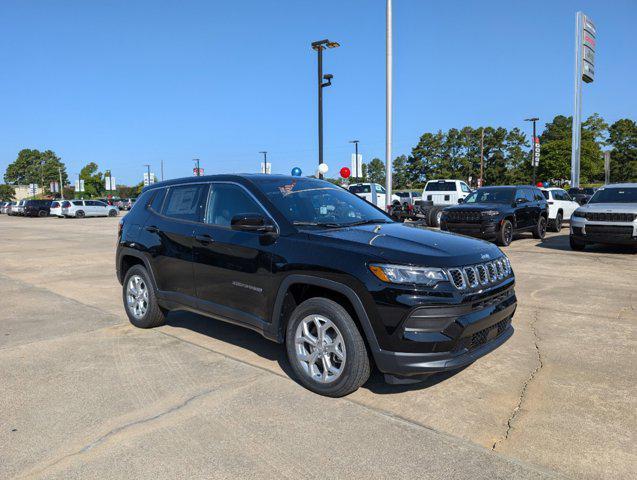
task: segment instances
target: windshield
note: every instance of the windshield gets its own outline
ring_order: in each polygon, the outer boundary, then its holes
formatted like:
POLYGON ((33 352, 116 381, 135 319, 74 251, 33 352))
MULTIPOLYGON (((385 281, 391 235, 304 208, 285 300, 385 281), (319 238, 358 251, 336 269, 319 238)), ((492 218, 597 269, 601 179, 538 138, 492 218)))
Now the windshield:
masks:
POLYGON ((323 180, 300 178, 296 179, 274 177, 270 179, 260 179, 256 184, 261 189, 280 212, 291 222, 297 225, 337 227, 362 223, 381 223, 392 222, 389 217, 361 198, 343 189, 323 180))
POLYGON ((514 197, 514 189, 492 188, 482 188, 466 196, 465 203, 470 204, 493 203, 512 204, 514 197))
POLYGON ((589 203, 637 203, 637 187, 632 188, 606 188, 600 189, 594 194, 589 203))

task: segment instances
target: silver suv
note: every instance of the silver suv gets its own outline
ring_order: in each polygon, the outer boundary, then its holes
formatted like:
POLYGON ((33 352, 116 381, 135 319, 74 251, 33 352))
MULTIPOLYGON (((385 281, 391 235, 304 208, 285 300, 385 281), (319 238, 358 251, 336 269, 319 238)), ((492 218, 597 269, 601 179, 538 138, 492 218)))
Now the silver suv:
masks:
POLYGON ((572 250, 583 250, 587 244, 599 243, 604 244, 620 244, 637 246, 637 183, 611 184, 601 188, 595 193, 587 204, 577 209, 571 217, 570 243, 572 250))

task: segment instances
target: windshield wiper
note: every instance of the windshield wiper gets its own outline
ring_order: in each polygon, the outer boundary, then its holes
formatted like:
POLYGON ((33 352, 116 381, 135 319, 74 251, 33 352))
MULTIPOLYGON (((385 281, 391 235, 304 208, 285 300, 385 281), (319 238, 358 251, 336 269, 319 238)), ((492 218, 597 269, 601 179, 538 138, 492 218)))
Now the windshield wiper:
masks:
POLYGON ((363 220, 355 222, 343 224, 340 226, 346 227, 357 226, 371 224, 380 224, 393 223, 392 221, 385 219, 366 219, 368 220, 363 220))
POLYGON ((342 224, 334 223, 319 222, 299 221, 295 221, 294 220, 293 225, 298 226, 315 226, 322 227, 335 228, 344 226, 342 224))

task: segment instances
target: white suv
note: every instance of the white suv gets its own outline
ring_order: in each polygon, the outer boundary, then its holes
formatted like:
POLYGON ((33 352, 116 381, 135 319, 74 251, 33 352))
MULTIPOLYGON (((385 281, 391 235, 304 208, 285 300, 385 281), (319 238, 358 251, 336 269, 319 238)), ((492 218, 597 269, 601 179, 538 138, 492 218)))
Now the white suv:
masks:
POLYGON ((468 185, 463 181, 459 180, 439 179, 441 180, 431 180, 427 182, 424 188, 422 196, 422 200, 427 201, 432 201, 434 206, 443 206, 455 205, 459 203, 459 199, 465 199, 472 191, 468 185))
POLYGON ((570 221, 572 214, 580 205, 564 190, 560 188, 545 188, 541 189, 544 196, 548 200, 549 210, 548 219, 549 225, 553 231, 557 232, 561 231, 562 225, 564 221, 570 221))
POLYGON ((108 205, 103 202, 95 200, 71 200, 63 203, 62 210, 62 215, 65 217, 74 217, 78 218, 91 217, 108 216, 113 217, 117 216, 119 212, 117 207, 108 205))

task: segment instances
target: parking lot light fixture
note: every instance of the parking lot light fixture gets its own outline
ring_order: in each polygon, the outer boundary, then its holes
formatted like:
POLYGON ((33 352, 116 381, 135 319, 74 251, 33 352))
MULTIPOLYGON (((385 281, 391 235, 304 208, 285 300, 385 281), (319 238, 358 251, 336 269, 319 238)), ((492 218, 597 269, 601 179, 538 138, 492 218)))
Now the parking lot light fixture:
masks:
MULTIPOLYGON (((327 48, 331 50, 340 46, 339 42, 334 42, 327 39, 317 41, 311 43, 311 48, 317 52, 317 59, 318 99, 318 161, 319 165, 323 164, 323 107, 322 92, 323 88, 330 86, 333 78, 333 74, 327 74, 323 75, 323 65, 322 67, 323 50, 327 48)), ((322 173, 319 173, 319 178, 323 178, 322 173)))

